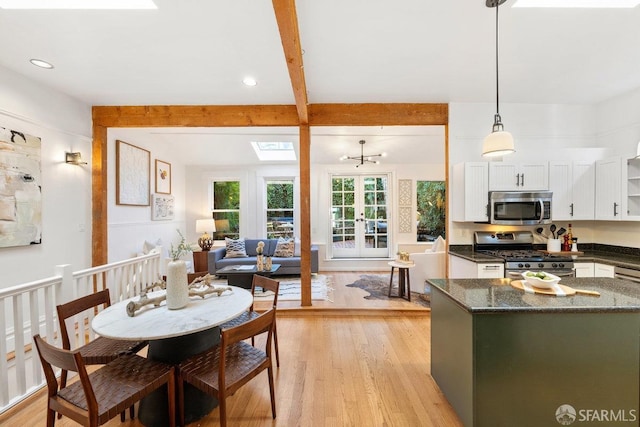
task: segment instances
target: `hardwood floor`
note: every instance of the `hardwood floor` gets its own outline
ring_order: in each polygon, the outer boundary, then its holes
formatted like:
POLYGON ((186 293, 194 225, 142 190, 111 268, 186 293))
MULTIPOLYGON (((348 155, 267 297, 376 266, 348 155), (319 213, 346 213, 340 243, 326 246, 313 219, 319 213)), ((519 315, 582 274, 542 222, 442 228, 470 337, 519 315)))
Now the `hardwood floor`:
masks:
MULTIPOLYGON (((455 427, 462 424, 430 375, 430 311, 407 301, 395 298, 389 301, 369 301, 364 299, 365 291, 343 286, 356 280, 361 273, 323 273, 330 276, 333 287, 333 301, 315 302, 313 306, 300 308, 298 303, 279 304, 278 329, 281 367, 274 369, 276 392, 277 418, 271 419, 267 376, 261 374, 227 400, 228 425, 243 427, 280 426, 400 426, 455 427)), ((41 426, 46 425, 45 394, 41 392, 30 401, 0 417, 0 425, 41 426)), ((213 427, 219 425, 219 409, 214 409, 209 415, 189 426, 213 427)), ((117 416, 107 426, 142 427, 138 420, 127 420, 122 424, 117 416)), ((66 417, 56 421, 58 427, 77 425, 66 417)))

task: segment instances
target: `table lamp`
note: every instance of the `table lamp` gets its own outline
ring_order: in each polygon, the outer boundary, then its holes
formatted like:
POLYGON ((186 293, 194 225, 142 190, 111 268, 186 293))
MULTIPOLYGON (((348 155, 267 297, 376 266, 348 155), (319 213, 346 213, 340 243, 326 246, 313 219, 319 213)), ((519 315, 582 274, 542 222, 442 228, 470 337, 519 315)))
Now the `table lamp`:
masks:
POLYGON ((203 251, 209 251, 213 244, 213 240, 211 236, 209 236, 208 231, 215 232, 216 230, 215 223, 214 219, 200 219, 196 221, 196 232, 201 232, 204 234, 198 239, 198 243, 202 250, 203 251))

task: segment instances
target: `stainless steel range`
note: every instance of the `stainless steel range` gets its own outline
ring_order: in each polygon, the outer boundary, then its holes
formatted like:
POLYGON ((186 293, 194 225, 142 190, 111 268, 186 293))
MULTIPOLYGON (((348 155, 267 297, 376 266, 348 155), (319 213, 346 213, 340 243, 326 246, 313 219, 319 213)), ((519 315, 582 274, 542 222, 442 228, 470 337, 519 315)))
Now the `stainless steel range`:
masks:
POLYGON ((515 231, 513 232, 475 232, 474 250, 489 255, 505 259, 505 277, 510 278, 521 277, 521 273, 527 271, 545 271, 561 277, 575 276, 573 260, 570 256, 551 254, 534 249, 533 243, 534 239, 533 233, 528 231, 515 231))

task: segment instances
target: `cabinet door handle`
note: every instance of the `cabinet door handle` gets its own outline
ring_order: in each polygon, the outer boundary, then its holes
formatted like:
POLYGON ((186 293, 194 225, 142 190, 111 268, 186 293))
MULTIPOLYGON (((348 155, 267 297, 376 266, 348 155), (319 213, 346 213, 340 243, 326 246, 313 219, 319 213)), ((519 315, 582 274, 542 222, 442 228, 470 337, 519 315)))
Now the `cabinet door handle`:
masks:
POLYGON ((570 205, 570 216, 572 216, 573 218, 574 212, 574 205, 572 202, 570 205))
POLYGON ((524 188, 525 183, 524 179, 525 177, 524 173, 522 173, 521 176, 521 186, 523 186, 524 188))
POLYGON ((519 172, 516 176, 517 180, 516 178, 516 186, 520 186, 520 175, 519 172))
POLYGON ((617 210, 618 204, 614 202, 614 216, 617 216, 618 215, 617 210))
POLYGON ((485 265, 483 268, 483 270, 487 271, 489 270, 493 271, 501 269, 500 268, 500 266, 496 265, 485 265))

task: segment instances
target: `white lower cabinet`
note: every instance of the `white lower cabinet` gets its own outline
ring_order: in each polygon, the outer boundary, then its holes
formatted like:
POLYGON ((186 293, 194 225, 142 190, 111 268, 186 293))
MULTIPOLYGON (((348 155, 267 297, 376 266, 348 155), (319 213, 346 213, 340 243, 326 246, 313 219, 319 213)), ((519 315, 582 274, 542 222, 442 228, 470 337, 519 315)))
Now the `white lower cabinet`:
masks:
POLYGON ((449 278, 504 278, 504 263, 478 263, 453 255, 449 255, 449 278))
POLYGON ((477 263, 477 278, 504 278, 504 263, 493 263, 489 264, 483 263, 477 263))
POLYGON ((583 262, 579 263, 575 262, 574 265, 576 277, 594 277, 594 263, 592 262, 583 262))
POLYGON ((613 278, 615 277, 614 266, 605 264, 595 263, 594 264, 594 277, 602 277, 613 278))

